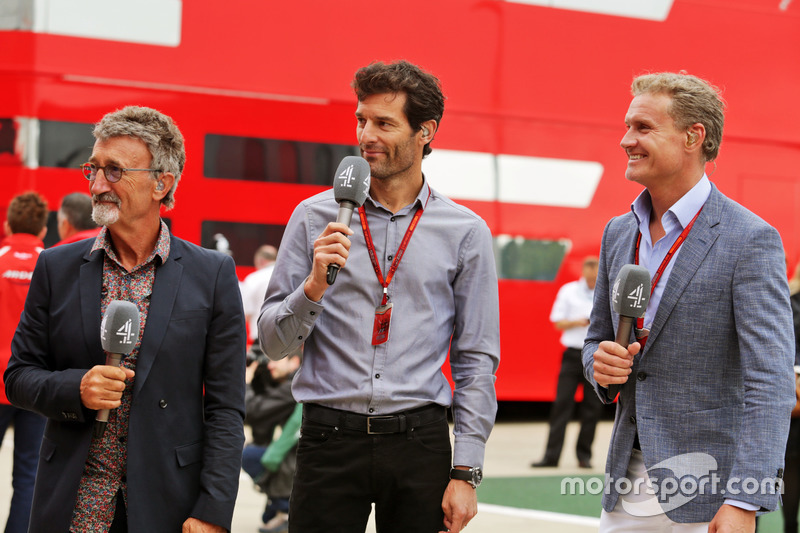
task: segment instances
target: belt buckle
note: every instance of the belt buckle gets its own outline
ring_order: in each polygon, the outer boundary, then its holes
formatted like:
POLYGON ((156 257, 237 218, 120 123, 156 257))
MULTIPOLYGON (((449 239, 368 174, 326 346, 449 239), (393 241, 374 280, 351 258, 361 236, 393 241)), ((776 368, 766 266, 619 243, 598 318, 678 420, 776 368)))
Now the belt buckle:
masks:
POLYGON ((389 420, 395 417, 389 416, 383 415, 385 416, 367 416, 367 434, 373 435, 378 434, 387 434, 392 432, 382 431, 373 431, 371 424, 373 420, 389 420))

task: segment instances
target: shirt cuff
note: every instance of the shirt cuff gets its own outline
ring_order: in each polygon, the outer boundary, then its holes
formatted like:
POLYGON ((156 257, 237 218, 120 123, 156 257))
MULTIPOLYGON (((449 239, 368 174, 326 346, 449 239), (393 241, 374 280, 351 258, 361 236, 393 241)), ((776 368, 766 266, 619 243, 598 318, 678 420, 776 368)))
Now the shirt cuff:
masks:
POLYGON ((747 511, 758 511, 761 507, 748 503, 737 500, 731 499, 725 499, 723 504, 729 505, 740 508, 747 511))
POLYGON ((459 438, 457 437, 454 444, 453 463, 454 466, 462 466, 483 468, 483 464, 485 451, 485 443, 472 439, 459 438))

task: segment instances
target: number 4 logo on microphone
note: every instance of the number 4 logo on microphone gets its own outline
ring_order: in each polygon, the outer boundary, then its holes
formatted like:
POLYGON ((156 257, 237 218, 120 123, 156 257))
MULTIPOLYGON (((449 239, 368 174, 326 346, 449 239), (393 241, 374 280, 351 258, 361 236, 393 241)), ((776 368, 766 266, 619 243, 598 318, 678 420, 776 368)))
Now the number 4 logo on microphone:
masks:
POLYGON ((132 323, 131 319, 129 319, 117 330, 116 335, 122 338, 121 342, 124 344, 132 344, 133 338, 132 340, 133 335, 132 328, 132 323))
POLYGON ((644 298, 643 290, 643 286, 641 283, 634 291, 630 292, 627 298, 632 301, 632 306, 636 308, 641 308, 644 298))
POLYGON ((343 180, 343 186, 348 187, 352 187, 353 175, 354 165, 350 164, 338 177, 338 179, 343 180))

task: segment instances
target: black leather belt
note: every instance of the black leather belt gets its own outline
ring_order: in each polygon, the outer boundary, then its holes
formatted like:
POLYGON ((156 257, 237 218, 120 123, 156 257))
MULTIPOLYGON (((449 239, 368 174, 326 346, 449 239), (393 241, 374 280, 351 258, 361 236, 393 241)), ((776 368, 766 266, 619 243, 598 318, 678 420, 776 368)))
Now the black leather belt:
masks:
POLYGON ((367 434, 389 434, 405 432, 409 429, 446 419, 446 408, 437 404, 432 404, 409 411, 387 415, 368 416, 330 408, 314 404, 304 404, 303 411, 303 418, 317 423, 363 432, 367 434))

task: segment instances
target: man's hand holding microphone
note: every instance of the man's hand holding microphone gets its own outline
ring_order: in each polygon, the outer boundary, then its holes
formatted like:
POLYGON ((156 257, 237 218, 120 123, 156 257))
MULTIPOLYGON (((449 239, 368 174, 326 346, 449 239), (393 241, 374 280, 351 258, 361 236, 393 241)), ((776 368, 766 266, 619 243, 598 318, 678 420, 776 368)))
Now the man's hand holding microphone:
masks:
POLYGON ((328 224, 323 232, 314 242, 314 259, 311 273, 305 282, 304 289, 306 297, 313 301, 320 301, 328 287, 334 283, 339 270, 344 266, 348 256, 351 243, 348 237, 354 233, 349 227, 354 210, 363 205, 369 191, 370 181, 370 168, 366 160, 358 156, 347 156, 340 163, 335 174, 333 187, 335 199, 340 207, 336 221, 328 224))
POLYGON ((107 353, 106 364, 94 366, 83 376, 80 386, 81 401, 85 407, 98 411, 94 428, 95 436, 101 437, 104 433, 110 410, 118 407, 121 403, 121 398, 126 386, 125 380, 134 378, 133 370, 119 367, 123 356, 131 353, 138 342, 140 325, 138 308, 134 303, 120 300, 112 300, 108 306, 101 324, 101 345, 107 353))
POLYGON ((613 400, 623 384, 627 382, 633 363, 634 356, 639 353, 641 346, 640 342, 629 343, 636 319, 643 317, 650 298, 650 276, 648 270, 641 266, 629 264, 621 268, 612 290, 612 304, 615 312, 620 316, 615 341, 602 341, 594 354, 594 379, 601 386, 608 388, 608 398, 613 400))

